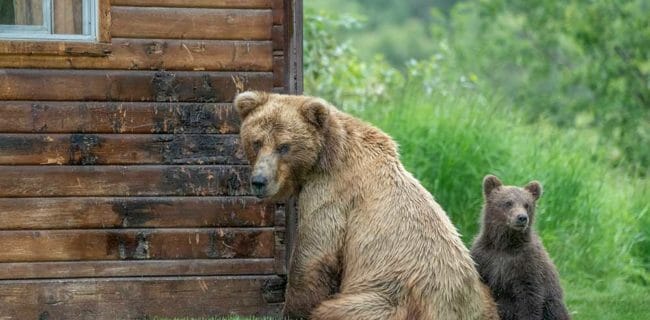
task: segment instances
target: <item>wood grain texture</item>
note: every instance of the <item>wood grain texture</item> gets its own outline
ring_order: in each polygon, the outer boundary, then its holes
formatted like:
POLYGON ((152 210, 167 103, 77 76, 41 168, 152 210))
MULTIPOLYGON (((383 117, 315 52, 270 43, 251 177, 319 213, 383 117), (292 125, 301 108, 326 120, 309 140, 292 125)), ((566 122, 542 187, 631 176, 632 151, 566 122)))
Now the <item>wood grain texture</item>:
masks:
POLYGON ((274 87, 281 87, 285 85, 286 77, 285 79, 285 74, 286 66, 284 56, 280 55, 278 56, 274 56, 273 59, 273 69, 274 87))
POLYGON ((286 39, 285 41, 284 27, 280 25, 274 25, 272 28, 272 36, 273 50, 276 51, 283 51, 287 48, 285 48, 286 39))
POLYGON ((14 68, 89 69, 161 70, 234 71, 272 71, 272 45, 270 41, 236 41, 214 40, 188 40, 132 39, 117 38, 112 41, 111 46, 104 49, 111 54, 97 56, 75 55, 59 55, 55 56, 10 54, 0 54, 0 67, 14 68))
POLYGON ((95 261, 53 262, 10 262, 0 263, 0 280, 13 279, 79 278, 90 277, 128 277, 161 276, 236 275, 245 275, 250 274, 261 275, 274 273, 273 268, 274 259, 268 258, 256 258, 254 259, 208 259, 174 260, 95 261))
POLYGON ((111 40, 110 30, 111 26, 111 5, 110 0, 99 0, 98 3, 99 18, 98 37, 99 42, 105 43, 109 43, 111 40))
POLYGON ((0 241, 3 245, 3 250, 0 250, 0 262, 92 260, 149 260, 172 259, 245 258, 271 258, 274 253, 274 236, 272 228, 254 228, 240 229, 236 228, 194 229, 145 229, 69 230, 7 231, 0 231, 0 241))
POLYGON ((177 228, 206 227, 265 227, 274 225, 274 205, 264 203, 254 197, 117 197, 113 198, 95 197, 86 198, 66 197, 64 198, 0 198, 0 230, 88 229, 117 228, 148 228, 173 227, 177 228))
POLYGON ((241 8, 256 9, 271 8, 271 0, 111 0, 111 4, 118 6, 124 6, 175 7, 193 8, 197 7, 204 8, 241 8))
POLYGON ((148 164, 247 164, 238 135, 156 134, 15 134, 0 134, 0 165, 59 165, 63 164, 74 165, 114 164, 121 165, 148 164))
POLYGON ((126 7, 114 6, 111 10, 111 36, 127 38, 160 38, 183 39, 208 39, 231 40, 271 40, 271 29, 273 18, 272 11, 268 9, 217 9, 142 7, 126 7))
POLYGON ((273 24, 276 25, 284 25, 285 23, 284 19, 285 13, 284 0, 272 0, 273 18, 273 24))
POLYGON ((130 101, 151 101, 166 102, 187 101, 210 102, 231 102, 237 92, 249 89, 268 91, 272 89, 272 73, 262 72, 235 73, 217 72, 115 71, 87 70, 16 69, 0 69, 0 100, 87 100, 130 101))
POLYGON ((38 132, 49 133, 200 133, 220 133, 225 134, 238 133, 240 122, 239 116, 231 104, 196 103, 170 103, 128 102, 124 103, 108 102, 78 102, 0 101, 0 132, 7 133, 34 133, 38 132))
POLYGON ((75 42, 53 41, 42 41, 38 42, 32 41, 8 40, 0 41, 0 57, 3 55, 34 55, 57 56, 87 56, 104 57, 110 54, 111 50, 111 45, 107 43, 93 43, 75 42))
POLYGON ((282 280, 276 276, 219 276, 215 277, 176 277, 81 279, 59 280, 13 280, 0 282, 0 303, 4 319, 134 319, 152 319, 158 317, 193 317, 226 316, 233 314, 246 315, 277 315, 282 305, 266 303, 269 296, 278 295, 269 289, 274 284, 281 284, 282 280))
POLYGON ((249 181, 250 177, 250 168, 246 166, 161 166, 152 165, 148 166, 0 166, 0 197, 41 197, 64 196, 239 196, 250 195, 249 181))

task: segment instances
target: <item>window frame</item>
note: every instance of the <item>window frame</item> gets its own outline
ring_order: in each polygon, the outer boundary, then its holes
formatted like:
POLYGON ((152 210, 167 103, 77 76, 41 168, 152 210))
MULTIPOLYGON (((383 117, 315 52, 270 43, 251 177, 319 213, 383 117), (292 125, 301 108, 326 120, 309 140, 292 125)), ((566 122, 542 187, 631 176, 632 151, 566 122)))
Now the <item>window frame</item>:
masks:
POLYGON ((98 0, 82 0, 82 34, 53 34, 53 22, 54 10, 52 5, 54 0, 42 0, 43 18, 43 25, 4 25, 0 24, 0 41, 13 41, 17 40, 36 41, 63 41, 86 42, 97 42, 99 34, 100 5, 98 0))

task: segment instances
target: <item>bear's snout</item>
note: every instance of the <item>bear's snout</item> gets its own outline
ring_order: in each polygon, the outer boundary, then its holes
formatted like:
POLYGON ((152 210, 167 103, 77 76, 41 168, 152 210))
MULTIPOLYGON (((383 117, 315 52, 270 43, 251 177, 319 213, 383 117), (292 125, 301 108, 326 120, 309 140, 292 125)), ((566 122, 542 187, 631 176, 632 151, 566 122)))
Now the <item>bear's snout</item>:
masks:
POLYGON ((517 224, 522 225, 526 225, 528 221, 528 216, 524 214, 519 214, 518 216, 517 214, 516 220, 517 224))
POLYGON ((517 230, 526 230, 528 226, 529 218, 527 214, 525 213, 515 213, 510 223, 511 227, 517 230))
POLYGON ((268 183, 268 179, 264 176, 259 174, 251 177, 251 183, 252 191, 256 196, 261 197, 265 195, 266 193, 266 188, 268 183))

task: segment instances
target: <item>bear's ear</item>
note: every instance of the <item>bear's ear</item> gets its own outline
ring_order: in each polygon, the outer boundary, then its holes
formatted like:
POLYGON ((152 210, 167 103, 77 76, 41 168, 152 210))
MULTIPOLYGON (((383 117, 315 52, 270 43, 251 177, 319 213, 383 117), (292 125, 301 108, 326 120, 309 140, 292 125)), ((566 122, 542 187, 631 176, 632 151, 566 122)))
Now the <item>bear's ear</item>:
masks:
POLYGON ((234 100, 234 104, 237 109, 242 120, 246 118, 253 110, 267 102, 268 98, 268 94, 263 92, 251 91, 246 91, 237 95, 234 100))
POLYGON ((543 192, 543 189, 541 184, 537 181, 531 181, 523 188, 525 189, 533 195, 534 200, 538 200, 541 196, 543 192))
POLYGON ((496 176, 492 175, 486 175, 483 180, 483 193, 486 198, 495 188, 502 186, 502 183, 496 176))
POLYGON ((329 115, 329 110, 327 106, 327 102, 322 99, 318 98, 313 98, 303 104, 300 108, 300 112, 305 119, 310 123, 320 129, 324 127, 328 119, 329 115))

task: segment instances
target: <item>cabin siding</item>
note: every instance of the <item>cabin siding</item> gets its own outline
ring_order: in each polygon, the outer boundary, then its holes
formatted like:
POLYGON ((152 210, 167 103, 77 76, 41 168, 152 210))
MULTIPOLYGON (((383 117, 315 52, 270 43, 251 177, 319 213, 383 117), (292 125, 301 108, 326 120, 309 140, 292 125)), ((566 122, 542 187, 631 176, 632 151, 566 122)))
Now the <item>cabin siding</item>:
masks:
POLYGON ((292 0, 99 0, 101 27, 98 43, 0 41, 0 235, 0 316, 4 319, 68 318, 119 319, 163 317, 199 317, 229 315, 277 315, 281 308, 294 217, 293 204, 263 204, 250 194, 248 184, 250 169, 242 150, 238 134, 240 121, 231 103, 237 93, 248 89, 300 94, 301 32, 301 1, 292 0))

